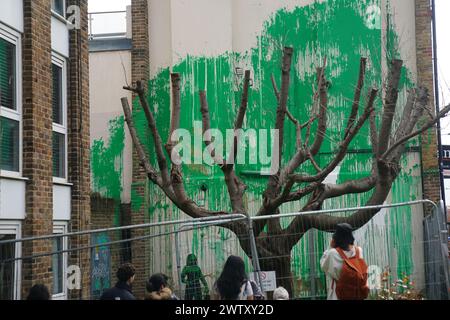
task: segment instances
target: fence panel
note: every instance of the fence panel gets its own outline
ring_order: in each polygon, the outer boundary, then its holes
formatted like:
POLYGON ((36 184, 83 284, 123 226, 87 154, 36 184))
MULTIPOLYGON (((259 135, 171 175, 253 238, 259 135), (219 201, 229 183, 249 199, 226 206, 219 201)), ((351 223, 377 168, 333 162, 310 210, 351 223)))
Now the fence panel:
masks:
MULTIPOLYGON (((25 260, 37 261, 41 256, 51 256, 53 276, 52 294, 61 299, 98 299, 103 291, 116 283, 116 269, 125 261, 143 265, 145 274, 140 278, 142 282, 151 274, 162 272, 170 276, 170 286, 181 299, 186 298, 186 284, 180 279, 189 255, 194 254, 210 290, 220 273, 228 255, 238 255, 244 257, 248 273, 256 271, 277 271, 277 286, 288 282, 293 284, 292 299, 326 299, 328 282, 320 267, 320 257, 329 246, 331 234, 313 229, 303 233, 272 235, 265 233, 256 236, 254 242, 259 259, 251 261, 243 251, 235 234, 220 226, 226 223, 233 223, 239 220, 248 222, 248 218, 242 215, 234 215, 194 220, 160 221, 143 225, 114 228, 18 240, 0 238, 0 299, 12 300, 14 290, 21 290, 20 272, 21 263, 25 260), (52 239, 53 247, 48 253, 26 257, 21 255, 20 247, 29 240, 36 243, 52 239), (68 259, 72 253, 81 251, 90 254, 90 270, 78 270, 76 262, 68 259), (277 245, 290 237, 301 239, 291 251, 277 245), (82 247, 73 247, 73 240, 81 236, 89 236, 89 244, 82 247), (80 288, 84 283, 78 283, 77 272, 89 277, 89 288, 80 288), (272 244, 271 253, 260 249, 263 244, 272 244), (131 237, 132 231, 137 231, 138 236, 131 237), (61 276, 68 273, 67 277, 61 276)), ((445 236, 442 231, 446 228, 440 210, 423 219, 423 208, 425 201, 415 201, 410 203, 382 206, 381 210, 369 223, 354 233, 358 245, 362 247, 364 256, 369 266, 369 285, 372 290, 371 299, 381 299, 423 296, 428 299, 448 299, 448 256, 444 254, 445 236)), ((309 213, 316 215, 344 216, 358 208, 348 208, 309 213)), ((286 228, 300 213, 284 214, 280 221, 281 229, 286 228)), ((136 283, 136 288, 141 288, 134 293, 140 298, 144 297, 145 283, 136 283)), ((252 244, 249 229, 249 236, 244 240, 252 244)), ((250 221, 255 222, 260 218, 252 217, 250 221)), ((279 216, 264 219, 276 220, 279 216)))

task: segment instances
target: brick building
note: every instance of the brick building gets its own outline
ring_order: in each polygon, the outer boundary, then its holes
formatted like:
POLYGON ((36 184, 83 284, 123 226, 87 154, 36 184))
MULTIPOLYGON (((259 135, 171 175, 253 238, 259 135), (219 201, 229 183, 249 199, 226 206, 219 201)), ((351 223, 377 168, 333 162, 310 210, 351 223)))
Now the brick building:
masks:
MULTIPOLYGON (((0 175, 0 240, 8 240, 71 232, 90 228, 90 222, 89 91, 87 0, 6 0, 0 2, 0 100, 1 104, 0 175)), ((65 276, 70 265, 76 265, 84 271, 89 268, 89 257, 86 252, 73 252, 3 264, 0 281, 0 299, 24 299, 30 287, 37 283, 43 283, 49 287, 54 299, 63 299, 85 295, 84 290, 89 290, 88 273, 83 271, 82 290, 74 290, 69 293, 65 276)), ((7 244, 0 247, 0 260, 8 260, 19 256, 26 257, 86 244, 87 239, 82 237, 68 239, 63 238, 7 244)))

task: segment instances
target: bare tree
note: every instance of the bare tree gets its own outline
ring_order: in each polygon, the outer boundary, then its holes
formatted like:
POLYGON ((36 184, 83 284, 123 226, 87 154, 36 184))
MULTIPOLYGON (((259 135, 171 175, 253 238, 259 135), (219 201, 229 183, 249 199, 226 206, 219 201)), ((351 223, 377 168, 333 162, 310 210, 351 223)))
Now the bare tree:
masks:
MULTIPOLYGON (((400 160, 408 141, 431 128, 450 111, 450 104, 435 116, 428 110, 429 98, 427 90, 421 87, 410 90, 400 121, 395 129, 393 124, 398 100, 400 79, 403 61, 399 60, 391 61, 387 80, 380 128, 377 127, 374 105, 379 93, 377 88, 370 88, 365 107, 360 108, 367 69, 367 58, 362 58, 350 115, 336 153, 326 166, 320 167, 315 160, 324 141, 327 129, 328 95, 328 82, 325 75, 326 58, 322 67, 317 69, 317 90, 315 94, 312 116, 305 124, 301 124, 287 108, 289 92, 293 49, 286 47, 283 53, 281 85, 279 90, 273 75, 271 80, 278 103, 275 127, 279 132, 279 153, 273 156, 273 161, 279 161, 279 170, 275 175, 269 176, 266 189, 262 196, 262 205, 257 215, 261 217, 278 214, 282 217, 280 207, 284 204, 307 199, 300 212, 320 210, 325 200, 351 194, 359 194, 374 190, 365 206, 379 205, 384 203, 401 169, 400 160), (370 125, 370 136, 373 156, 371 174, 366 177, 337 184, 326 184, 325 180, 345 158, 350 144, 368 121, 370 125), (283 153, 285 123, 288 119, 296 126, 296 152, 283 168, 281 164, 283 153), (310 162, 317 172, 312 175, 297 172, 301 165, 310 162), (317 121, 317 128, 313 140, 311 134, 312 126, 317 121)), ((164 146, 146 97, 142 83, 138 82, 135 87, 123 87, 138 95, 152 135, 159 171, 152 166, 137 134, 127 98, 121 100, 127 124, 140 161, 150 180, 159 187, 178 208, 192 218, 197 218, 236 213, 249 215, 243 199, 247 187, 236 173, 234 162, 236 156, 240 129, 242 129, 247 108, 251 76, 250 71, 246 70, 241 101, 234 126, 235 136, 229 159, 224 159, 214 151, 211 136, 207 134, 210 127, 209 108, 204 90, 199 92, 205 144, 215 162, 222 170, 230 199, 232 212, 214 211, 198 206, 187 194, 184 187, 182 166, 174 163, 179 155, 173 151, 177 141, 172 140, 172 134, 180 125, 180 74, 172 74, 172 112, 168 142, 164 146), (166 158, 163 148, 172 158, 166 158)), ((323 215, 298 215, 286 228, 282 228, 280 219, 264 219, 255 221, 253 226, 262 270, 276 270, 281 284, 292 293, 291 260, 291 251, 310 228, 332 233, 338 223, 349 223, 356 229, 361 228, 378 213, 378 209, 361 209, 346 217, 323 215)), ((243 250, 251 258, 251 250, 248 238, 248 225, 244 221, 223 226, 235 233, 243 250)))

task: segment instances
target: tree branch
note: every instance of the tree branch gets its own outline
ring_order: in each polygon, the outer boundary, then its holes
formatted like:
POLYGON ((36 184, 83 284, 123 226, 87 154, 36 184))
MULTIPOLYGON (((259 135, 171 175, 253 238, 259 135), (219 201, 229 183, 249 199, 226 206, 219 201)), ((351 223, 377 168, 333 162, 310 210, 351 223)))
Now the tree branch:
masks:
POLYGON ((361 98, 362 88, 363 90, 364 85, 366 70, 367 62, 367 58, 362 57, 360 61, 360 65, 359 74, 357 85, 355 91, 354 99, 350 115, 344 136, 348 135, 350 130, 354 124, 356 120, 356 118, 358 111, 361 98))
POLYGON ((164 154, 162 140, 157 128, 156 123, 147 101, 145 94, 144 88, 141 81, 137 81, 137 87, 135 88, 124 87, 125 90, 131 91, 137 94, 139 98, 140 102, 145 114, 148 124, 151 133, 154 141, 154 145, 158 164, 160 170, 163 183, 166 186, 170 184, 170 181, 168 169, 167 160, 164 154))
POLYGON ((277 110, 277 114, 275 128, 278 132, 278 141, 275 143, 278 143, 278 154, 273 154, 272 160, 272 164, 275 163, 278 165, 278 173, 269 177, 268 185, 263 197, 267 199, 273 199, 278 194, 279 190, 279 183, 278 185, 283 150, 284 128, 284 123, 286 114, 289 92, 291 67, 292 63, 293 49, 286 47, 284 50, 282 68, 282 81, 280 97, 278 106, 277 110))
POLYGON ((387 87, 387 91, 385 100, 383 117, 378 140, 379 144, 379 148, 377 153, 378 157, 385 153, 388 147, 389 141, 391 134, 393 119, 395 114, 396 106, 398 98, 398 88, 400 80, 403 61, 401 60, 393 60, 390 67, 388 80, 387 87))
POLYGON ((243 90, 242 94, 240 107, 236 119, 234 129, 234 135, 233 146, 231 149, 230 157, 226 164, 229 169, 233 168, 235 164, 240 135, 244 120, 248 105, 248 101, 250 82, 250 78, 251 74, 250 70, 246 70, 245 72, 243 90))
MULTIPOLYGON (((327 121, 328 99, 328 84, 325 77, 325 73, 327 61, 325 57, 323 67, 319 68, 318 77, 319 77, 318 82, 319 105, 318 120, 319 118, 317 130, 313 144, 310 149, 311 156, 316 156, 321 147, 324 140, 327 127, 327 121)), ((308 143, 308 141, 305 142, 308 143)))
POLYGON ((378 89, 372 89, 370 93, 368 102, 363 114, 361 116, 355 126, 351 128, 347 136, 341 144, 339 148, 338 152, 336 156, 330 164, 324 169, 316 175, 312 176, 298 175, 294 175, 290 178, 294 181, 298 183, 302 183, 319 181, 325 179, 339 164, 345 157, 348 149, 348 147, 353 139, 357 134, 371 114, 374 110, 373 104, 374 106, 375 99, 378 93, 378 89))
POLYGON ((218 165, 222 168, 225 163, 224 159, 219 155, 217 155, 214 148, 212 148, 212 138, 210 129, 210 119, 209 106, 207 101, 206 92, 204 91, 199 92, 201 109, 202 118, 202 122, 204 141, 208 151, 210 153, 211 157, 217 165, 218 165))
POLYGON ((143 147, 139 139, 134 123, 130 106, 128 100, 129 99, 125 97, 121 99, 122 105, 126 122, 129 129, 132 140, 135 146, 136 150, 140 163, 141 167, 143 167, 149 179, 154 183, 160 187, 162 187, 162 182, 161 177, 157 174, 156 170, 152 167, 143 147))
POLYGON ((438 116, 431 120, 426 123, 422 128, 415 131, 405 136, 399 140, 386 151, 381 157, 381 159, 387 159, 387 158, 393 151, 407 142, 411 139, 423 133, 434 126, 439 120, 440 119, 446 116, 450 111, 450 104, 443 109, 439 112, 438 116))

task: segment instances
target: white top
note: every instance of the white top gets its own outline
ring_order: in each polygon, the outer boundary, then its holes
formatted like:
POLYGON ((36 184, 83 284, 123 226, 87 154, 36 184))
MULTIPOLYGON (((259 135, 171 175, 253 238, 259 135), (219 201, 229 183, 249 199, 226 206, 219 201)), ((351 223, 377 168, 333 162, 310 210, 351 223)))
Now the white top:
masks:
MULTIPOLYGON (((251 284, 249 280, 242 285, 238 298, 236 299, 239 300, 248 300, 248 297, 250 297, 254 295, 253 289, 251 284)), ((214 286, 214 291, 218 298, 220 295, 219 291, 217 287, 217 283, 215 283, 214 286)))
POLYGON ((249 296, 250 297, 254 295, 251 283, 249 282, 251 281, 248 281, 242 286, 241 291, 239 295, 238 300, 247 300, 249 296))
MULTIPOLYGON (((341 273, 344 261, 336 249, 332 248, 326 251, 325 251, 320 261, 322 271, 326 274, 327 282, 327 300, 338 300, 335 289, 336 285, 335 283, 333 287, 333 280, 338 281, 341 273)), ((349 259, 356 256, 356 247, 354 247, 349 251, 343 251, 349 259)), ((360 258, 363 258, 362 248, 358 247, 360 256, 360 258)))

